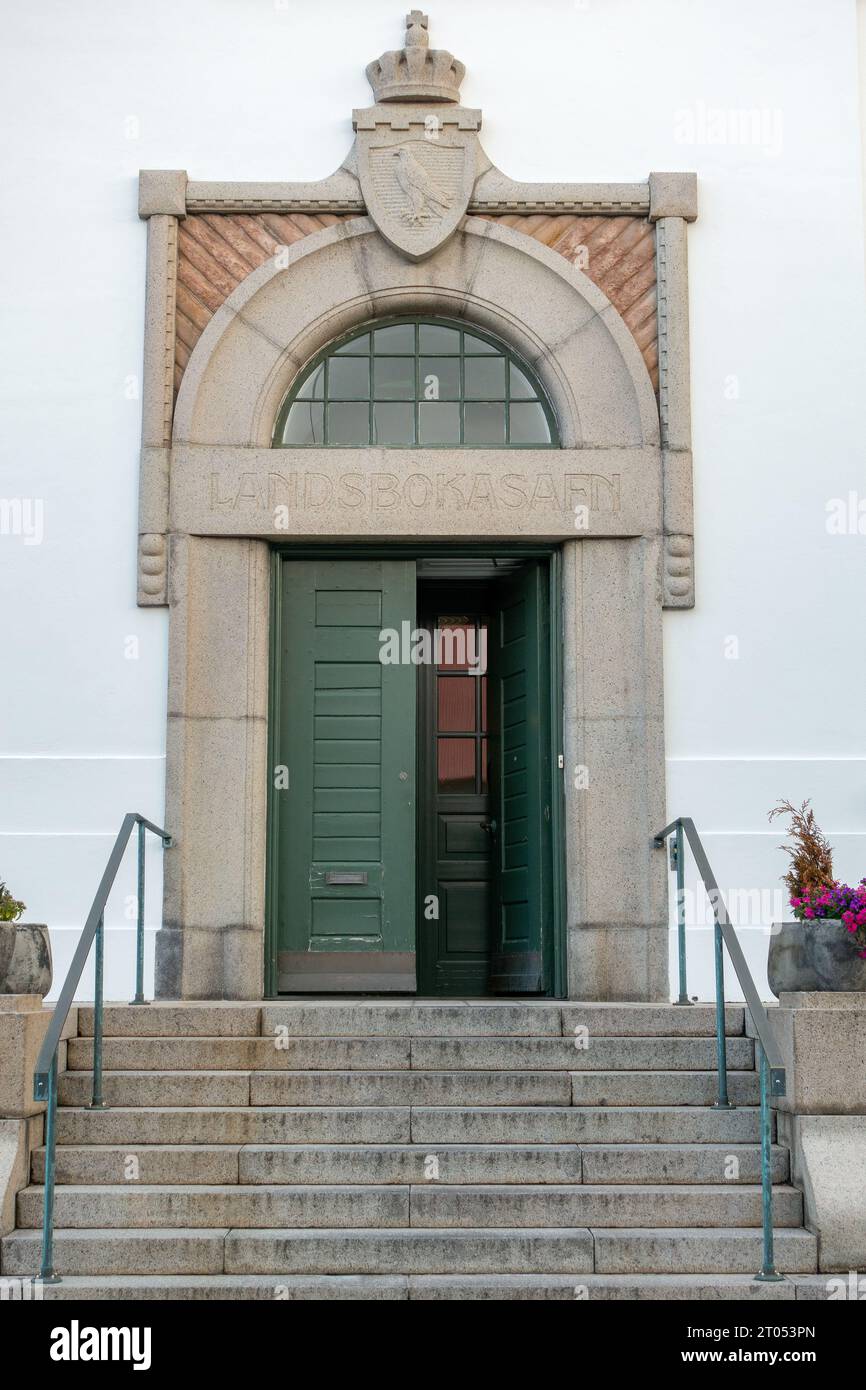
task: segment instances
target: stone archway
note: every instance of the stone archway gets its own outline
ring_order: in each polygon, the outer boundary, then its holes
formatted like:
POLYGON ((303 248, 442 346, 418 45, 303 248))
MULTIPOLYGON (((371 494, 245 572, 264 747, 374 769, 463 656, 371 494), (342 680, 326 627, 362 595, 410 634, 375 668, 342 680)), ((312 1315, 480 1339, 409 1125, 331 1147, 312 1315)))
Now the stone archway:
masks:
POLYGON ((563 543, 564 719, 569 994, 574 998, 667 998, 667 937, 664 866, 650 839, 664 814, 661 648, 662 466, 657 405, 644 360, 620 316, 593 282, 565 260, 508 228, 470 217, 444 246, 420 263, 409 262, 385 242, 369 219, 356 218, 313 234, 246 277, 214 315, 192 352, 178 395, 169 465, 170 633, 166 816, 177 845, 167 854, 164 926, 157 939, 157 988, 162 997, 258 997, 262 994, 270 543, 292 539, 392 541, 473 537, 554 541, 563 543), (347 462, 324 450, 281 450, 278 461, 269 446, 276 411, 292 379, 313 354, 340 333, 374 317, 420 311, 465 318, 509 341, 537 372, 557 412, 563 448, 547 452, 476 450, 459 455, 465 475, 536 477, 541 466, 550 479, 525 508, 415 507, 400 482, 443 466, 443 451, 366 449, 353 468, 389 476, 387 507, 372 485, 361 507, 340 497, 340 470, 347 462), (328 483, 328 506, 311 506, 301 480, 312 470, 328 483))

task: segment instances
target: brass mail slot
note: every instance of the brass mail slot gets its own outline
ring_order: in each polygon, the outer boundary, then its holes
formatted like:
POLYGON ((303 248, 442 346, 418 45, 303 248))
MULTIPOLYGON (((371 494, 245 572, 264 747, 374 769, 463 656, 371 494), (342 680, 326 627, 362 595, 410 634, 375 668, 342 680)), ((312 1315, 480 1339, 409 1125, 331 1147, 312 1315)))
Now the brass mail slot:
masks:
POLYGON ((368 882, 368 876, 367 871, 326 871, 325 876, 325 883, 329 885, 366 885, 368 882))

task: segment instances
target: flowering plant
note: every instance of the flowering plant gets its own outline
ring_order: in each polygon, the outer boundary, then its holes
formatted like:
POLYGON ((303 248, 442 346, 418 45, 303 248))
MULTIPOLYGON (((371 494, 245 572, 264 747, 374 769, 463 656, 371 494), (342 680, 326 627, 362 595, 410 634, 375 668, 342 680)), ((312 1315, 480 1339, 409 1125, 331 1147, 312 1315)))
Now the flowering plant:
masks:
POLYGON ((788 834, 794 844, 782 846, 792 862, 785 878, 790 894, 789 901, 796 919, 803 921, 840 920, 850 935, 850 944, 866 959, 866 877, 855 887, 840 882, 833 877, 832 849, 817 824, 807 800, 798 808, 787 802, 780 802, 770 813, 770 819, 783 814, 790 816, 788 834))
POLYGON ((806 892, 801 895, 791 895, 790 902, 796 919, 812 922, 827 919, 840 919, 849 933, 851 945, 857 949, 860 956, 866 959, 866 877, 855 887, 837 882, 818 891, 806 892))

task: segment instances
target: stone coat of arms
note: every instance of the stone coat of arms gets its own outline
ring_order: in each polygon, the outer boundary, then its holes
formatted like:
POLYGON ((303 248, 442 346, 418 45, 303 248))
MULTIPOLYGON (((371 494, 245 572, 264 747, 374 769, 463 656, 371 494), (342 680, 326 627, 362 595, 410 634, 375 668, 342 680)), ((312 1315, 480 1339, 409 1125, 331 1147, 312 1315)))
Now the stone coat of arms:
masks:
POLYGON ((476 175, 475 132, 449 125, 418 125, 402 131, 393 129, 389 124, 375 125, 373 131, 358 130, 357 141, 358 173, 367 208, 384 238, 409 259, 421 260, 442 245, 456 229, 467 208, 476 175))

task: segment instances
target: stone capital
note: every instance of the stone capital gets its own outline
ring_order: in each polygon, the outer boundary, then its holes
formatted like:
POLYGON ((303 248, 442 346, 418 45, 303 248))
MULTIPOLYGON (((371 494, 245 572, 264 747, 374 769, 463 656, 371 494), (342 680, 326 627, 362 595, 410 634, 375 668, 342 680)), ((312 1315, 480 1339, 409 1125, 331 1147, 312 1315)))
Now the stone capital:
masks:
POLYGON ((165 215, 181 217, 186 216, 186 193, 188 178, 185 170, 144 170, 139 170, 139 218, 146 219, 155 215, 165 215))
POLYGON ((697 177, 695 173, 683 172, 654 172, 649 175, 649 193, 650 199, 649 220, 653 222, 669 217, 679 217, 688 222, 696 221, 698 215, 697 200, 697 177))

